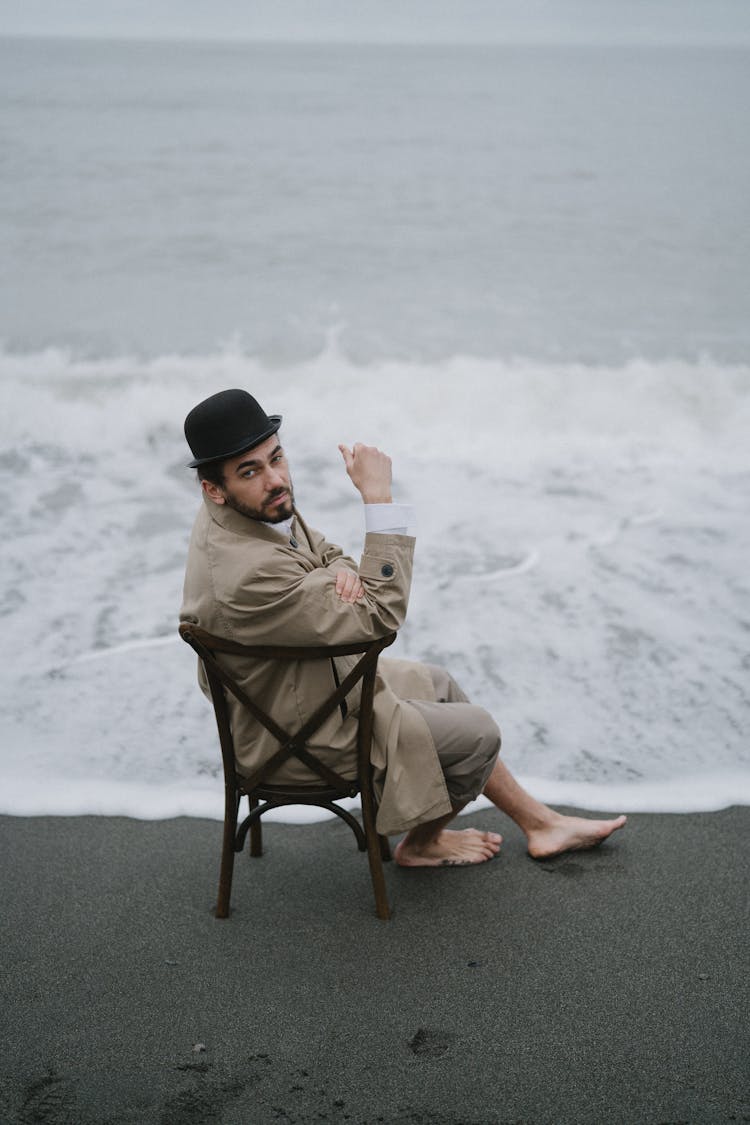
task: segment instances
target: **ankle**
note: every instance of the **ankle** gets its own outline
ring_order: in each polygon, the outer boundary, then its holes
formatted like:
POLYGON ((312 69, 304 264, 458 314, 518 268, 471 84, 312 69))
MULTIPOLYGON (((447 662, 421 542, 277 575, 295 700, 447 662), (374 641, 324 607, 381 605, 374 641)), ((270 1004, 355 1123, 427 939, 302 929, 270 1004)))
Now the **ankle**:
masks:
POLYGON ((545 806, 543 811, 536 812, 525 816, 523 822, 519 825, 527 836, 537 833, 545 832, 559 827, 565 818, 560 814, 545 806))

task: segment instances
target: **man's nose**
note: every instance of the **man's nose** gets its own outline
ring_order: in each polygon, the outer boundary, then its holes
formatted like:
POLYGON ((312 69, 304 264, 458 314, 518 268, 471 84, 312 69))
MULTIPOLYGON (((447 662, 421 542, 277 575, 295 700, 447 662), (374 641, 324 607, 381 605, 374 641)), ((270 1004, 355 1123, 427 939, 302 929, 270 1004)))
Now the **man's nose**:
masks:
POLYGON ((274 467, 269 466, 266 473, 266 484, 269 489, 277 488, 281 485, 285 486, 285 479, 281 471, 274 467))

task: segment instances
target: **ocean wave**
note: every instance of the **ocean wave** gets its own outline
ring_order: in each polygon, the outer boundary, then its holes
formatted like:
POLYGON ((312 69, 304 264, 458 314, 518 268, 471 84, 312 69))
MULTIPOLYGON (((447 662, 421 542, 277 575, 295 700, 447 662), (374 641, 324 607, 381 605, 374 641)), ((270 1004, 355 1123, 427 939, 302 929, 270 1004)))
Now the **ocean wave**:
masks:
POLYGON ((520 356, 498 359, 459 354, 437 363, 395 358, 361 365, 341 351, 338 330, 331 330, 324 350, 306 361, 271 365, 232 344, 206 355, 167 354, 151 358, 126 355, 90 358, 59 347, 21 355, 0 347, 0 391, 3 408, 2 440, 10 447, 30 437, 61 442, 83 440, 87 450, 115 437, 118 426, 153 445, 153 425, 161 424, 179 436, 182 413, 199 397, 231 385, 247 387, 287 412, 287 425, 297 430, 309 429, 300 418, 313 419, 316 427, 350 426, 353 418, 362 419, 378 435, 392 436, 401 437, 408 431, 409 420, 419 428, 420 441, 434 448, 450 434, 474 429, 478 436, 501 434, 510 441, 519 432, 524 441, 556 435, 561 439, 585 432, 592 439, 616 436, 662 441, 666 450, 681 438, 702 434, 709 438, 746 433, 750 414, 750 364, 721 365, 707 355, 696 361, 635 359, 620 365, 542 362, 520 356), (60 411, 73 429, 57 425, 60 411))
POLYGON ((398 358, 362 365, 343 354, 334 333, 322 353, 304 362, 272 366, 232 345, 203 356, 89 358, 53 348, 27 355, 0 352, 0 464, 6 499, 0 525, 5 582, 0 606, 6 643, 15 656, 2 670, 0 777, 5 812, 122 812, 133 815, 205 815, 220 788, 218 749, 210 710, 195 686, 195 667, 185 645, 173 644, 187 538, 198 499, 181 421, 196 401, 226 386, 244 386, 284 419, 283 438, 291 459, 299 506, 311 522, 356 555, 361 538, 360 506, 340 463, 338 441, 379 443, 393 456, 397 494, 417 506, 419 534, 410 616, 398 640, 398 656, 446 663, 472 697, 495 713, 503 729, 506 760, 550 799, 600 807, 686 809, 747 800, 750 618, 747 434, 750 430, 750 367, 720 365, 707 356, 697 362, 636 360, 614 367, 460 355, 436 364, 398 358), (46 778, 61 780, 42 796, 46 778), (168 796, 167 778, 180 782, 168 796))

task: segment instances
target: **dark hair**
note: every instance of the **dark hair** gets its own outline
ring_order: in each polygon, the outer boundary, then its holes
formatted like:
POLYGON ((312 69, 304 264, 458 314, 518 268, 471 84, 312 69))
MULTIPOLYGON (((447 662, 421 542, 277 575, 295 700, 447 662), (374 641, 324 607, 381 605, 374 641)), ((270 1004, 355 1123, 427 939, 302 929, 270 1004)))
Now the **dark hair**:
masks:
POLYGON ((196 472, 198 481, 206 481, 220 487, 224 487, 225 482, 224 473, 224 460, 211 462, 197 467, 196 472))

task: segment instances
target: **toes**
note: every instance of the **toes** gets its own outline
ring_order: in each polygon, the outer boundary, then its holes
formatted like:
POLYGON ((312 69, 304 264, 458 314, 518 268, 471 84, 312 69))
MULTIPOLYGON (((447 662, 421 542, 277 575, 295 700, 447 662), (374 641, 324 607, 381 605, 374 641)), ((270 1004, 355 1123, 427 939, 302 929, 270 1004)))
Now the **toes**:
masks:
POLYGON ((478 838, 485 842, 492 842, 498 844, 502 843, 502 837, 500 834, 486 830, 480 830, 471 828, 463 830, 464 835, 470 835, 478 838))

